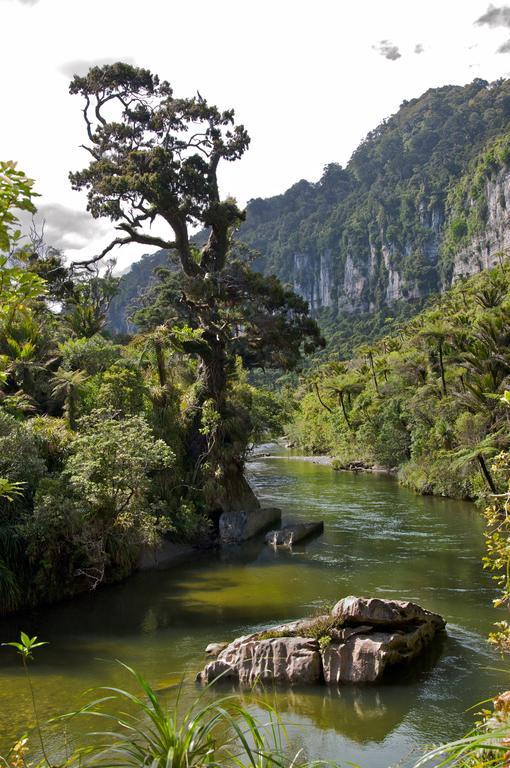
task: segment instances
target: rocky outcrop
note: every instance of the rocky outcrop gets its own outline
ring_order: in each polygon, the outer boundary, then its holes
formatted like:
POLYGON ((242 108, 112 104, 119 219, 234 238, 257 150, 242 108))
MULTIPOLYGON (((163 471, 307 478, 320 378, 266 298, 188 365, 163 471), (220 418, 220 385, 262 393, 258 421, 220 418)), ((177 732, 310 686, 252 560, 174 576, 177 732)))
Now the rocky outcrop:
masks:
POLYGON ((218 679, 229 680, 244 685, 272 682, 293 685, 308 683, 335 685, 378 682, 384 678, 389 670, 396 670, 419 657, 445 625, 443 618, 409 601, 387 600, 349 596, 339 601, 329 614, 290 623, 269 630, 238 638, 219 651, 214 661, 207 664, 196 680, 209 684, 218 679))
POLYGON ((500 263, 502 256, 507 258, 510 251, 510 168, 505 167, 492 177, 487 179, 485 185, 485 198, 487 206, 487 216, 485 224, 481 231, 475 234, 470 243, 459 250, 454 257, 453 272, 453 282, 461 278, 470 276, 479 272, 484 269, 493 267, 500 263))
POLYGON ((322 676, 322 667, 318 641, 309 638, 294 636, 262 639, 256 636, 241 637, 229 645, 213 662, 209 663, 199 677, 200 682, 209 683, 217 679, 234 680, 242 685, 251 686, 257 683, 309 684, 320 683, 322 676))
POLYGON ((374 631, 372 627, 338 642, 331 642, 322 653, 324 677, 326 684, 331 685, 350 683, 373 683, 383 678, 387 668, 410 661, 419 655, 431 641, 438 630, 432 623, 427 622, 403 629, 374 631))
POLYGON ((233 510, 224 512, 220 515, 219 522, 219 533, 221 541, 225 543, 237 543, 248 539, 267 529, 268 527, 279 523, 281 519, 281 510, 277 508, 261 508, 257 509, 233 510))
POLYGON ((324 527, 324 523, 322 521, 313 523, 298 523, 285 526, 278 530, 273 530, 268 532, 265 537, 265 541, 270 545, 276 547, 290 547, 313 536, 317 536, 323 533, 324 527))
POLYGON ((339 601, 332 610, 332 615, 341 619, 346 623, 350 625, 369 624, 374 626, 401 627, 408 625, 429 623, 441 628, 445 626, 444 620, 437 614, 432 613, 416 604, 409 601, 389 600, 378 598, 364 598, 349 596, 339 601))
POLYGON ((216 658, 229 644, 228 642, 219 642, 217 643, 212 643, 207 646, 205 650, 205 655, 212 658, 216 658))

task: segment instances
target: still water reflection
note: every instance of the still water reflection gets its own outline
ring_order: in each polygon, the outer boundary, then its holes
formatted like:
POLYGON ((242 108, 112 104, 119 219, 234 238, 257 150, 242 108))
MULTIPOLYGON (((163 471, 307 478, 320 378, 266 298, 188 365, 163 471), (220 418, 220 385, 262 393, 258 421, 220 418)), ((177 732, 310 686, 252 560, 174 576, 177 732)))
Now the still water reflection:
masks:
MULTIPOLYGON (((203 649, 207 643, 233 637, 270 624, 305 616, 324 602, 333 602, 348 594, 365 594, 412 599, 447 618, 449 631, 441 647, 416 672, 394 685, 326 690, 321 688, 271 693, 288 724, 292 747, 302 748, 315 758, 357 763, 364 768, 380 768, 414 758, 425 745, 462 734, 473 722, 467 708, 510 684, 495 668, 503 666, 484 640, 494 618, 491 603, 493 592, 490 577, 481 570, 483 543, 480 515, 471 504, 414 495, 386 477, 332 472, 331 468, 280 452, 280 456, 256 457, 250 466, 250 478, 266 505, 282 507, 285 521, 324 519, 325 535, 292 551, 274 552, 260 541, 197 556, 194 561, 166 571, 138 574, 126 582, 70 602, 4 621, 0 626, 0 641, 13 640, 21 628, 48 640, 50 645, 39 653, 32 670, 41 711, 46 717, 84 704, 83 690, 101 684, 125 685, 128 681, 113 660, 120 659, 140 670, 169 700, 182 673, 186 674, 188 695, 197 694, 192 679, 203 663, 203 649)), ((31 718, 28 695, 13 653, 0 649, 0 754, 31 718)))

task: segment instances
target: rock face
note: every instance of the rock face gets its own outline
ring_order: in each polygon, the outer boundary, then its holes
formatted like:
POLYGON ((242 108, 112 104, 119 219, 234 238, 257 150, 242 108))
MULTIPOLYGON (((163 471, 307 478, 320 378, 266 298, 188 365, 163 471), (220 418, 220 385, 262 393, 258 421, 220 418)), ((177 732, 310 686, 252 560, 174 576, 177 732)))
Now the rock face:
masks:
POLYGON ((258 509, 250 509, 238 511, 231 511, 223 512, 219 519, 219 533, 221 541, 227 543, 234 543, 246 540, 265 530, 270 526, 280 522, 281 518, 281 510, 277 508, 260 508, 258 509))
POLYGON ((322 666, 318 642, 312 639, 298 636, 277 638, 259 639, 254 635, 237 639, 220 653, 217 659, 208 665, 199 676, 200 682, 209 683, 219 677, 236 681, 243 685, 251 686, 259 682, 263 683, 274 682, 285 684, 307 684, 320 683, 322 676, 322 666))
POLYGON ((265 537, 265 542, 273 546, 282 546, 289 547, 312 536, 320 535, 324 529, 323 521, 314 523, 304 523, 289 525, 277 530, 269 531, 265 537))
POLYGON ((206 656, 213 658, 215 658, 229 645, 228 642, 219 642, 217 643, 212 643, 207 646, 205 650, 206 656))
POLYGON ((372 683, 381 679, 388 667, 408 662, 419 655, 431 641, 437 631, 433 624, 427 622, 406 629, 385 631, 371 631, 349 637, 345 641, 333 642, 325 648, 322 655, 325 684, 360 683, 372 683))
POLYGON ((506 167, 485 182, 485 197, 487 204, 487 219, 485 225, 480 232, 474 234, 470 243, 457 252, 454 259, 453 270, 453 282, 463 277, 467 277, 488 268, 496 266, 500 261, 502 253, 508 254, 510 247, 510 168, 506 167))
POLYGON ((378 598, 364 598, 349 596, 341 600, 333 607, 332 615, 344 620, 344 622, 352 625, 361 624, 368 624, 376 626, 385 625, 383 626, 398 627, 413 624, 429 623, 440 628, 445 627, 445 622, 438 614, 434 614, 414 603, 408 601, 392 600, 386 600, 378 598))
MULTIPOLYGON (((220 650, 215 660, 207 664, 196 680, 209 684, 219 678, 236 682, 242 685, 272 682, 292 685, 324 683, 330 685, 380 682, 390 668, 397 669, 417 658, 445 626, 443 618, 411 602, 349 596, 339 601, 330 614, 294 622, 237 639, 220 650)), ((215 651, 222 645, 215 643, 215 651)))

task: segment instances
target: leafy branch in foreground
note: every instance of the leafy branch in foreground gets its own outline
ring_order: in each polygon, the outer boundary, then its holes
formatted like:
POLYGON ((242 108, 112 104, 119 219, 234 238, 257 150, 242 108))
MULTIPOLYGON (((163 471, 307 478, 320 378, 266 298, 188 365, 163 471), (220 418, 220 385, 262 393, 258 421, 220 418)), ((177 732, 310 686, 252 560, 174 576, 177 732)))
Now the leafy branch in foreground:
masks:
POLYGON ((5 499, 10 502, 14 501, 14 498, 22 496, 23 482, 11 482, 4 478, 0 478, 0 498, 5 499))

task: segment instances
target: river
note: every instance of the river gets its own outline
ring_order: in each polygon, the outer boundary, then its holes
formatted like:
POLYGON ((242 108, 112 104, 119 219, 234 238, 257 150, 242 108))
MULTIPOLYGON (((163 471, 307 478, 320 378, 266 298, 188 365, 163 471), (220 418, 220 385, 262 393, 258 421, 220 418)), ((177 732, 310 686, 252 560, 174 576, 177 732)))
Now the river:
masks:
MULTIPOLYGON (((385 768, 396 763, 411 764, 425 746, 461 735, 471 727, 474 714, 467 709, 510 685, 501 660, 487 645, 486 638, 495 617, 491 603, 495 591, 489 575, 482 571, 483 527, 479 512, 472 504, 415 495, 386 476, 333 472, 330 467, 300 458, 275 448, 271 457, 257 456, 249 464, 250 479, 265 505, 282 507, 284 520, 325 520, 325 535, 291 551, 274 551, 258 540, 217 552, 204 553, 170 570, 140 573, 124 582, 80 598, 0 623, 0 641, 14 640, 21 628, 50 643, 38 651, 32 669, 37 698, 43 718, 80 706, 89 699, 83 692, 100 684, 124 686, 129 683, 115 658, 134 666, 170 699, 180 675, 186 675, 188 697, 197 693, 192 679, 204 662, 203 650, 209 642, 227 639, 279 622, 302 617, 349 594, 407 598, 443 615, 448 622, 447 635, 438 658, 397 684, 327 691, 323 688, 277 692, 276 701, 288 729, 292 749, 301 748, 312 758, 345 763, 351 761, 364 768, 385 768)), ((21 733, 30 717, 29 694, 13 650, 0 648, 0 754, 21 733)))

